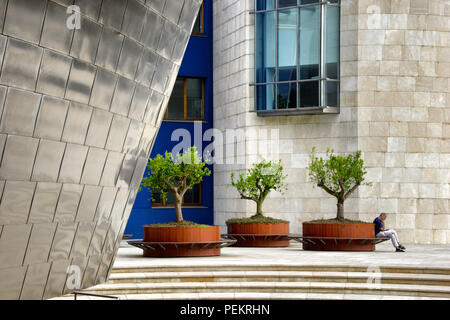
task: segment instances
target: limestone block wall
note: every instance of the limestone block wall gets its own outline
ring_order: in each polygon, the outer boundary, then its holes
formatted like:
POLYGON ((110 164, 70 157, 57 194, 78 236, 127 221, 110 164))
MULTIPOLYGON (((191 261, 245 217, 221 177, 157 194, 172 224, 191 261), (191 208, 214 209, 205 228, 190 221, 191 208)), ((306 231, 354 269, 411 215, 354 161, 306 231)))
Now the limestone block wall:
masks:
POLYGON ((441 244, 450 243, 450 210, 449 206, 450 190, 450 102, 449 98, 450 54, 450 5, 449 1, 429 0, 412 0, 408 1, 359 1, 358 74, 358 114, 359 148, 364 152, 373 186, 362 189, 360 193, 359 210, 369 216, 380 211, 396 213, 386 221, 398 230, 401 238, 408 242, 441 244))
POLYGON ((201 1, 197 0, 32 0, 0 0, 0 258, 0 299, 44 299, 103 282, 108 276, 139 187, 156 134, 161 122, 201 1), (78 6, 68 11, 70 5, 78 6), (76 15, 79 7, 81 15, 76 15))
MULTIPOLYGON (((428 243, 449 243, 449 221, 449 150, 448 61, 449 57, 448 8, 443 1, 369 1, 341 0, 341 76, 340 115, 316 115, 259 117, 250 111, 254 105, 254 92, 249 83, 253 82, 254 64, 254 19, 250 13, 255 1, 222 0, 214 2, 214 90, 215 126, 222 130, 234 128, 278 130, 280 157, 288 175, 289 190, 283 195, 272 193, 263 207, 266 214, 291 221, 291 232, 301 232, 301 222, 313 219, 334 217, 336 210, 335 200, 309 182, 306 169, 313 145, 322 154, 328 146, 340 154, 362 149, 368 170, 368 180, 373 182, 373 186, 360 188, 346 203, 346 217, 371 221, 381 210, 391 213, 387 221, 389 227, 398 229, 405 242, 428 243)), ((215 165, 215 223, 223 226, 228 218, 253 214, 256 206, 239 198, 237 193, 229 187, 231 171, 243 170, 251 165, 266 146, 264 136, 245 138, 244 164, 215 165)))

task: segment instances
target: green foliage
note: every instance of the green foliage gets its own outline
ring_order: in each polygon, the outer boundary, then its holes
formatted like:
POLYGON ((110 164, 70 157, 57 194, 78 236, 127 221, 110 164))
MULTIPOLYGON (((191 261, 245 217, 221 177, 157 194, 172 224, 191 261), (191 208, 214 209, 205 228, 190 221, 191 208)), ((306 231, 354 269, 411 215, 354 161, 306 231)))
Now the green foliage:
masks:
POLYGON ((285 223, 289 223, 289 221, 268 217, 261 215, 254 215, 254 216, 242 218, 236 218, 230 219, 226 221, 226 224, 239 223, 237 224, 256 223, 265 223, 272 224, 285 223))
POLYGON ((166 152, 164 156, 158 154, 154 159, 150 159, 148 166, 150 172, 150 176, 143 179, 142 186, 147 188, 151 188, 153 192, 160 192, 162 199, 167 200, 167 193, 173 193, 176 199, 177 204, 181 208, 181 201, 185 193, 195 185, 202 182, 204 176, 209 176, 212 172, 206 167, 206 163, 202 162, 200 157, 195 147, 193 147, 177 155, 175 160, 170 152, 166 152))
POLYGON ((235 174, 231 173, 231 185, 236 188, 242 199, 251 200, 257 202, 257 215, 262 215, 262 204, 269 193, 273 190, 281 192, 287 189, 284 181, 287 175, 283 175, 283 168, 280 161, 276 162, 262 160, 258 163, 257 163, 245 173, 241 173, 235 181, 235 174))
POLYGON ((327 159, 322 159, 324 158, 315 156, 315 146, 312 150, 311 162, 308 168, 311 181, 317 184, 317 186, 321 188, 338 199, 338 204, 342 205, 341 212, 339 212, 339 205, 338 208, 338 219, 343 219, 343 202, 361 185, 369 185, 369 183, 364 183, 366 173, 363 160, 361 156, 361 151, 358 151, 354 154, 350 154, 346 156, 337 155, 333 154, 333 150, 327 149, 327 159))

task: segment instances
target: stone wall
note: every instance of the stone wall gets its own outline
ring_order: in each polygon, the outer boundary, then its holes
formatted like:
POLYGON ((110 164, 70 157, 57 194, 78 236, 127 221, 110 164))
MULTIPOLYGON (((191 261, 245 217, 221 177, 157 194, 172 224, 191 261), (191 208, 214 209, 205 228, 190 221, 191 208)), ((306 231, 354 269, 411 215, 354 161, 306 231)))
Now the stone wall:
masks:
MULTIPOLYGON (((362 149, 368 170, 368 180, 373 182, 373 186, 360 188, 346 203, 346 217, 370 221, 381 211, 392 213, 387 220, 389 228, 396 228, 405 242, 430 243, 450 243, 448 209, 449 188, 449 109, 447 101, 449 77, 449 36, 447 23, 450 9, 440 1, 367 1, 343 0, 341 10, 341 80, 340 115, 316 115, 260 117, 253 113, 254 93, 249 85, 253 80, 254 18, 249 12, 253 9, 254 1, 214 0, 214 90, 215 124, 218 129, 241 128, 278 129, 280 157, 288 175, 289 190, 283 194, 272 193, 263 207, 266 214, 291 221, 291 232, 301 232, 301 222, 318 218, 333 218, 336 211, 335 200, 309 182, 306 169, 313 145, 321 154, 329 147, 342 154, 362 149)), ((231 217, 252 215, 256 206, 238 198, 236 191, 226 185, 230 183, 230 172, 250 167, 265 146, 264 139, 247 137, 245 144, 245 165, 215 165, 215 224, 223 225, 231 217)))

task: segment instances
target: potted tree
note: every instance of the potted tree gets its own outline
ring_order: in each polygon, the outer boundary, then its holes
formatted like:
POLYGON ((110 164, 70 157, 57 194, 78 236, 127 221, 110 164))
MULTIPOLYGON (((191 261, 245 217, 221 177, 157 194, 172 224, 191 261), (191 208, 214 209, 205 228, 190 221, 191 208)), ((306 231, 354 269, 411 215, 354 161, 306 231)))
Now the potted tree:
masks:
MULTIPOLYGON (((175 199, 175 221, 163 224, 147 225, 143 226, 144 230, 144 237, 143 241, 151 243, 159 242, 170 243, 194 243, 215 242, 220 241, 220 226, 200 225, 183 219, 182 208, 182 202, 184 194, 195 185, 202 182, 203 178, 211 174, 210 170, 206 167, 206 163, 202 161, 195 147, 193 147, 177 155, 175 160, 170 152, 166 152, 165 156, 159 155, 149 161, 148 166, 150 173, 149 177, 145 177, 142 182, 142 186, 146 188, 151 188, 152 192, 152 198, 154 192, 159 192, 163 200, 167 199, 167 194, 172 193, 175 199)), ((144 250, 144 256, 207 256, 220 254, 220 249, 213 249, 197 250, 191 248, 188 250, 183 250, 184 247, 176 245, 174 250, 144 250)))
POLYGON ((231 185, 235 187, 242 199, 253 201, 256 203, 256 214, 250 217, 231 219, 226 221, 228 233, 229 236, 234 236, 237 241, 236 246, 278 247, 282 247, 289 246, 289 221, 263 216, 263 204, 269 193, 273 190, 281 192, 287 189, 284 181, 287 176, 283 174, 283 168, 280 161, 276 162, 262 160, 257 163, 245 173, 241 173, 235 181, 235 174, 231 173, 231 185))
POLYGON ((317 220, 303 223, 303 237, 320 237, 332 239, 334 241, 322 241, 304 242, 303 249, 310 250, 318 250, 367 251, 374 250, 374 245, 367 241, 368 244, 364 244, 364 241, 350 241, 353 239, 371 239, 375 237, 373 223, 345 219, 344 214, 344 202, 361 185, 371 185, 365 181, 366 170, 364 166, 364 162, 361 156, 361 151, 345 156, 333 154, 333 150, 327 149, 327 159, 315 156, 315 146, 312 150, 311 162, 308 168, 310 180, 323 190, 337 199, 337 213, 336 218, 327 220, 317 220), (337 241, 343 237, 346 241, 337 241))

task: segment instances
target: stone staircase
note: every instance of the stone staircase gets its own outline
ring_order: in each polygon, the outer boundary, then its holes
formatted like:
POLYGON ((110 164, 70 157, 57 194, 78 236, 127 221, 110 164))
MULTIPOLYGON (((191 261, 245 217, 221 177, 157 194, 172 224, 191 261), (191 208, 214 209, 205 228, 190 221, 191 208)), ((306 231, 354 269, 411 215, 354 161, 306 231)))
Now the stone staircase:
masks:
MULTIPOLYGON (((450 268, 388 267, 377 269, 365 266, 357 266, 251 265, 233 265, 170 267, 157 266, 153 267, 125 267, 113 269, 108 282, 82 291, 89 293, 117 296, 121 299, 144 300, 179 300, 212 299, 228 300, 237 299, 247 300, 256 299, 399 299, 450 299, 450 268)), ((67 300, 74 298, 66 295, 67 300)))

